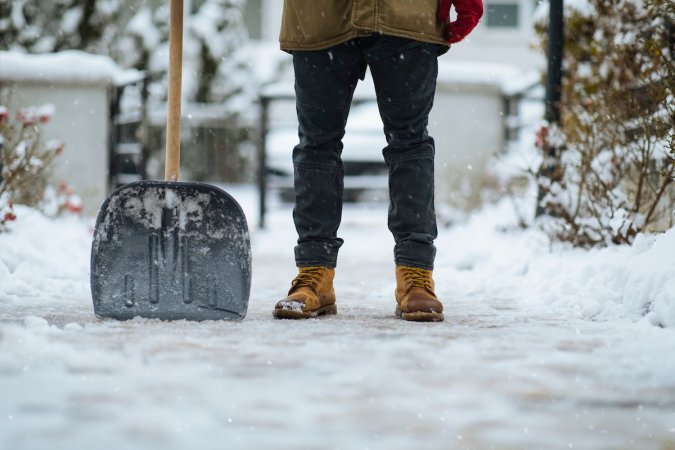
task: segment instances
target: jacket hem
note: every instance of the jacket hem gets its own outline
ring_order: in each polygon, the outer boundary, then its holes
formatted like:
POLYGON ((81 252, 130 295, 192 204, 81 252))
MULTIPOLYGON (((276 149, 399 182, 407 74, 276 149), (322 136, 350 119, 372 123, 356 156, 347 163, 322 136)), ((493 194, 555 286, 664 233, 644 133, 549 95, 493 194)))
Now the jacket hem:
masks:
POLYGON ((430 35, 422 35, 418 32, 409 32, 402 30, 381 25, 383 31, 367 28, 359 28, 342 35, 318 42, 305 43, 280 40, 280 49, 287 52, 298 51, 305 51, 324 50, 343 43, 355 38, 368 36, 374 33, 381 33, 386 35, 400 37, 428 43, 437 44, 441 46, 440 54, 446 53, 450 46, 440 36, 430 35))
POLYGON ((288 52, 295 51, 303 51, 324 50, 343 43, 358 37, 365 37, 371 35, 372 31, 353 30, 349 32, 326 40, 315 42, 306 43, 280 40, 280 49, 288 52))

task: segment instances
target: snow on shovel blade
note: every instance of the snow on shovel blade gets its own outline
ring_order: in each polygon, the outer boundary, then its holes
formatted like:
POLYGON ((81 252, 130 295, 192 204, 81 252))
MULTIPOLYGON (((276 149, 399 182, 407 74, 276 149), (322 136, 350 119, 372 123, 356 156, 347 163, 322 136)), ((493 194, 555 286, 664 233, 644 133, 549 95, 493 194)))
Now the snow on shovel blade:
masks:
POLYGON ((251 255, 249 234, 246 219, 240 206, 231 196, 219 189, 207 184, 149 181, 141 181, 123 186, 111 194, 104 203, 97 219, 92 248, 91 273, 91 286, 95 312, 98 316, 124 320, 138 316, 168 320, 244 319, 247 311, 251 280, 251 255))

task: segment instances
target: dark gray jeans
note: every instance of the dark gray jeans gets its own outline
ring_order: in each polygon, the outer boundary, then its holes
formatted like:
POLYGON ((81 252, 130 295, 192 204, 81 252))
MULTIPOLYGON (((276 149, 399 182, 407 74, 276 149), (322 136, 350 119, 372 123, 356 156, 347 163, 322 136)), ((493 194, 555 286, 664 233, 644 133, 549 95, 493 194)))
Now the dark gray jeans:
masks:
POLYGON ((438 46, 408 39, 381 35, 374 35, 366 38, 358 38, 326 50, 293 52, 296 98, 300 142, 293 150, 295 199, 293 216, 299 238, 295 251, 296 266, 336 267, 338 250, 344 241, 336 236, 341 219, 344 171, 341 157, 343 137, 354 89, 368 65, 374 81, 379 109, 388 145, 382 151, 389 170, 389 201, 388 226, 395 239, 394 256, 396 264, 432 269, 436 251, 433 241, 438 236, 434 206, 434 142, 427 132, 428 116, 433 104, 437 74, 438 46))

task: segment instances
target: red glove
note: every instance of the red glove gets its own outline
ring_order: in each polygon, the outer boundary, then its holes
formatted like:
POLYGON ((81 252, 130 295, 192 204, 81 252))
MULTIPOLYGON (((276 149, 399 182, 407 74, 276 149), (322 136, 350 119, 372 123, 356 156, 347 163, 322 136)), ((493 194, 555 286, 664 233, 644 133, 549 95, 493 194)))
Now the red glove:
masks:
POLYGON ((482 0, 439 0, 438 14, 438 19, 446 25, 444 38, 450 44, 458 42, 465 38, 477 25, 483 14, 483 4, 482 0), (457 15, 457 20, 449 23, 450 13, 450 7, 454 4, 457 15))

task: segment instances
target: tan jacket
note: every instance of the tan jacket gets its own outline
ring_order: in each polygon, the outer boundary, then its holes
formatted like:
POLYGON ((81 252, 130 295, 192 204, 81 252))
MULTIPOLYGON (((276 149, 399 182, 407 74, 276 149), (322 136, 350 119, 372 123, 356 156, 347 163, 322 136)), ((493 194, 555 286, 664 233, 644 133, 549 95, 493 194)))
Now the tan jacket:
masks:
POLYGON ((367 36, 373 33, 377 33, 408 38, 436 44, 445 44, 443 37, 443 25, 436 19, 438 0, 284 0, 284 5, 280 38, 280 42, 282 50, 321 50, 344 42, 353 38, 367 36))

